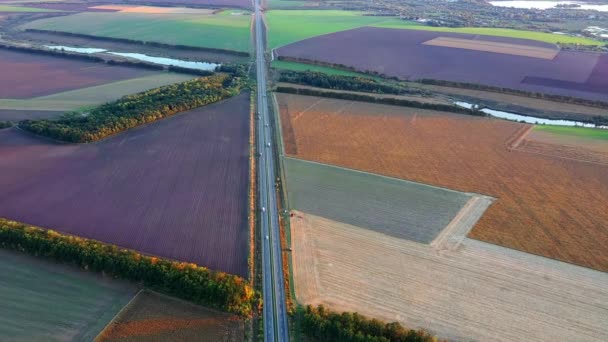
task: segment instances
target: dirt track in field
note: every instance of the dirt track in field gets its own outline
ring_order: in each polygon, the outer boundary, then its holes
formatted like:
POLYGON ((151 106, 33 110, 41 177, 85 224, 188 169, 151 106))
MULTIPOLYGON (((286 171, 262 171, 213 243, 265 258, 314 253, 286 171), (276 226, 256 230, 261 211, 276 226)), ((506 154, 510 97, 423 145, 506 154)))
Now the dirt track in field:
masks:
POLYGON ((608 272, 608 209, 608 168, 604 166, 509 150, 508 144, 519 130, 526 125, 501 120, 427 111, 409 108, 293 95, 278 94, 283 132, 292 131, 285 142, 286 154, 298 158, 346 167, 456 190, 490 196, 496 199, 468 236, 476 239, 608 272), (318 100, 314 108, 299 114, 318 100))
POLYGON ((605 323, 608 311, 608 274, 528 254, 466 238, 458 249, 439 251, 430 246, 392 237, 372 231, 306 214, 296 212, 292 219, 294 274, 297 301, 304 304, 324 304, 335 310, 352 311, 390 321, 399 321, 409 327, 427 329, 440 337, 461 341, 597 341, 608 339, 608 327, 605 323))

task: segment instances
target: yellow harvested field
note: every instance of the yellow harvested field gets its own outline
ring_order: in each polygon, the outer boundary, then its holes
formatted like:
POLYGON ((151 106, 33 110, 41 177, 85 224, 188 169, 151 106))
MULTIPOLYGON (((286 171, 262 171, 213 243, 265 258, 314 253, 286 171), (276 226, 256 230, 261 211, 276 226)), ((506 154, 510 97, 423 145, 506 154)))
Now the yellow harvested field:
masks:
POLYGON ((438 37, 422 43, 426 45, 464 49, 469 50, 489 52, 535 58, 551 60, 558 54, 559 50, 555 48, 555 49, 531 46, 498 42, 470 39, 466 39, 447 37, 438 37))
POLYGON ((608 274, 466 238, 459 244, 450 246, 421 244, 300 212, 293 212, 291 223, 293 238, 294 283, 297 301, 302 304, 323 304, 337 311, 356 311, 362 314, 390 321, 398 321, 411 328, 424 328, 441 338, 464 341, 608 341, 608 285, 608 274))
POLYGON ((98 6, 94 6, 89 8, 97 9, 114 10, 118 11, 122 13, 131 13, 154 14, 213 14, 214 10, 210 9, 200 9, 180 7, 166 7, 144 6, 120 5, 100 5, 98 6))

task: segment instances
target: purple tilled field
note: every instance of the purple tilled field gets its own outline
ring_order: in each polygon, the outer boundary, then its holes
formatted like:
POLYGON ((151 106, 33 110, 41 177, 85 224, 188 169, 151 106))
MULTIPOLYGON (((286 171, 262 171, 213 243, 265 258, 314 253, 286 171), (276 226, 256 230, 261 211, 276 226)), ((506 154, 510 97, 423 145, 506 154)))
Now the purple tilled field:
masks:
POLYGON ((560 51, 553 60, 438 46, 425 45, 424 42, 439 37, 448 37, 491 41, 528 46, 552 48, 552 45, 528 40, 440 32, 364 27, 303 40, 275 50, 281 56, 300 58, 350 66, 365 71, 374 71, 404 79, 412 80, 425 78, 474 83, 553 94, 573 96, 595 100, 608 101, 608 80, 606 76, 608 65, 608 56, 599 54, 569 51, 560 51))
POLYGON ((112 137, 94 144, 79 145, 50 143, 13 129, 0 130, 0 216, 141 251, 145 253, 190 262, 241 276, 247 276, 248 234, 247 218, 249 119, 249 94, 242 94, 234 98, 171 117, 112 137))

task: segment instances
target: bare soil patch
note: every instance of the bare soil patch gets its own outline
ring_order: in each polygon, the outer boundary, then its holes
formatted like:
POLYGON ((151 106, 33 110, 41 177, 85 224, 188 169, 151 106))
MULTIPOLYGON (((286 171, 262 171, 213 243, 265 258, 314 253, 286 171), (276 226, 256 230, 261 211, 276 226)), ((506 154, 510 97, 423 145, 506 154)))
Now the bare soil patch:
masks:
POLYGON ((291 126, 293 140, 285 142, 286 153, 297 158, 346 167, 461 191, 491 196, 497 198, 470 233, 470 237, 495 244, 608 272, 608 232, 605 228, 608 221, 608 170, 605 165, 592 164, 509 150, 509 143, 518 131, 527 125, 502 120, 444 113, 408 108, 303 96, 278 94, 283 133, 291 126))
POLYGON ((476 51, 481 51, 520 56, 551 60, 560 52, 557 48, 546 48, 542 47, 491 41, 487 41, 475 39, 468 39, 449 37, 437 37, 422 43, 425 45, 464 49, 476 51))
POLYGON ((608 326, 604 323, 608 312, 608 274, 465 238, 457 250, 437 250, 433 247, 303 213, 296 212, 291 221, 293 236, 294 279, 297 301, 303 304, 323 304, 336 311, 352 311, 389 321, 398 321, 408 327, 426 329, 442 338, 458 341, 597 341, 608 339, 608 326))

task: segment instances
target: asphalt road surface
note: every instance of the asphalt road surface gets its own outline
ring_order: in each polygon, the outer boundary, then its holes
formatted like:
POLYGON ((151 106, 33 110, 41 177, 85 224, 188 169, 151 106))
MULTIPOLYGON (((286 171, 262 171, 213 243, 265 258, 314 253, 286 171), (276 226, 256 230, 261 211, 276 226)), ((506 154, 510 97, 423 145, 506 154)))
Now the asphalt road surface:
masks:
POLYGON ((289 341, 287 314, 282 268, 281 247, 278 217, 278 210, 276 201, 275 170, 275 145, 272 140, 273 135, 268 108, 267 87, 267 72, 264 54, 265 50, 265 43, 260 0, 255 0, 255 40, 257 84, 257 110, 258 152, 261 152, 258 163, 259 189, 262 242, 261 250, 262 254, 263 296, 264 304, 263 308, 265 341, 289 341))

